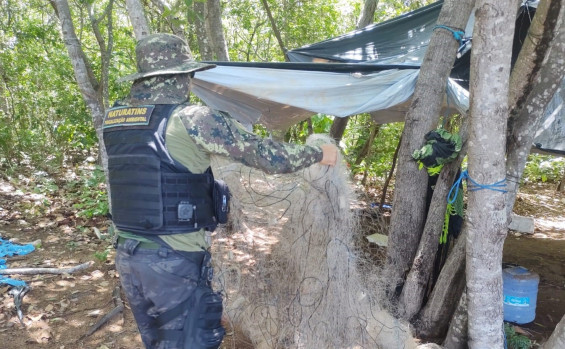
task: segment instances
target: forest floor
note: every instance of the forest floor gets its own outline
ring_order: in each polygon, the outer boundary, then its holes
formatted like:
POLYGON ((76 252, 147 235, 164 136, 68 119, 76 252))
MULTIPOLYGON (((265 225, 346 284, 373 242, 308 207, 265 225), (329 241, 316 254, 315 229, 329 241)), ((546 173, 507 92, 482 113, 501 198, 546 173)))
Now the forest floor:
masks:
MULTIPOLYGON (((126 310, 119 313, 91 334, 87 334, 98 321, 113 310, 119 302, 113 296, 113 292, 120 285, 113 261, 114 253, 105 237, 107 222, 103 219, 89 219, 78 217, 72 202, 14 188, 10 183, 0 179, 0 237, 18 244, 33 243, 39 247, 29 254, 7 258, 7 267, 12 268, 64 268, 92 262, 90 267, 79 272, 59 274, 13 275, 14 279, 23 280, 32 288, 24 297, 21 307, 22 321, 18 319, 13 297, 9 294, 10 286, 0 284, 0 347, 7 349, 24 348, 42 348, 65 349, 85 348, 106 349, 134 349, 143 347, 133 318, 126 304, 126 310)), ((516 326, 517 332, 525 334, 537 343, 543 342, 551 333, 565 312, 565 194, 555 192, 553 185, 537 184, 525 187, 519 195, 515 211, 521 215, 535 218, 535 234, 529 236, 510 232, 504 246, 504 262, 521 265, 539 274, 540 280, 536 317, 531 324, 516 326)), ((251 347, 237 341, 229 334, 221 347, 240 349, 251 347)), ((33 188, 33 183, 28 183, 28 188, 33 188)))

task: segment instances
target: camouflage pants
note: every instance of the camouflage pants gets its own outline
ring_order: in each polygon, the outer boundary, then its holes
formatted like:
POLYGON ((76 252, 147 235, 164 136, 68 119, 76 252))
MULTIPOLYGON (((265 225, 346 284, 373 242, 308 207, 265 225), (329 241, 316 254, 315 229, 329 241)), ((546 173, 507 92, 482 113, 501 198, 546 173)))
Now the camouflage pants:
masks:
MULTIPOLYGON (((182 256, 165 247, 152 249, 138 247, 139 241, 128 239, 118 245, 116 255, 116 266, 119 273, 121 283, 127 297, 144 344, 149 349, 179 349, 183 347, 174 341, 158 338, 156 320, 157 316, 179 305, 191 297, 196 287, 200 274, 204 252, 184 252, 182 256)), ((188 313, 188 311, 160 328, 164 329, 182 329, 188 313)))

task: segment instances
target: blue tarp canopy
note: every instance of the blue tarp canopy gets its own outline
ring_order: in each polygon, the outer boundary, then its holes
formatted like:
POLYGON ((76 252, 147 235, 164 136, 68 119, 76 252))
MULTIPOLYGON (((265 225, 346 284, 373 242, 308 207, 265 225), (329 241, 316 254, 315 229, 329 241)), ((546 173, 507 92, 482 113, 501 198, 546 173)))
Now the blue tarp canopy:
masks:
MULTIPOLYGON (((289 51, 287 56, 294 62, 280 63, 262 63, 216 62, 217 68, 197 73, 194 80, 193 92, 212 108, 227 112, 246 125, 261 123, 270 129, 284 129, 317 113, 321 113, 341 117, 370 112, 376 122, 381 123, 403 121, 409 106, 418 75, 420 66, 438 18, 443 1, 438 1, 427 6, 384 22, 372 25, 337 37, 289 51)), ((465 37, 447 84, 443 113, 456 112, 465 114, 468 108, 468 86, 472 29, 475 21, 471 16, 465 30, 465 37)), ((544 120, 535 140, 537 147, 547 152, 565 153, 564 137, 563 87, 555 96, 548 109, 544 120)), ((513 59, 517 56, 537 5, 537 1, 526 1, 518 12, 513 59)))

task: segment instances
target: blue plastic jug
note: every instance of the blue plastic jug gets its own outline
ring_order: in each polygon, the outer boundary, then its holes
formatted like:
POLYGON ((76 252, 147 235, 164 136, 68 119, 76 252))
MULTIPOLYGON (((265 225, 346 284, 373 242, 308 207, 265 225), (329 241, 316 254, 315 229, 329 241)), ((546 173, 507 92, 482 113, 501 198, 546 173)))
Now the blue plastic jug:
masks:
POLYGON ((531 322, 535 319, 535 313, 539 281, 539 275, 521 266, 515 266, 503 269, 502 273, 503 281, 503 302, 504 320, 518 324, 525 324, 531 322))

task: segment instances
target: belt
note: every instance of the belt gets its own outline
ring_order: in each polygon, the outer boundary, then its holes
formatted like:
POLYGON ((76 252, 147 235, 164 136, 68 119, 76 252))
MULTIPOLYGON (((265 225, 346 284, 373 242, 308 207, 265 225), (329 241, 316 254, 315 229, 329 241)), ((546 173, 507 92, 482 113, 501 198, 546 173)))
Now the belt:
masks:
MULTIPOLYGON (((137 248, 152 249, 158 249, 162 246, 161 245, 155 242, 151 242, 141 241, 140 242, 137 246, 137 248)), ((118 237, 118 245, 124 244, 127 239, 123 237, 119 236, 121 237, 118 237)))

